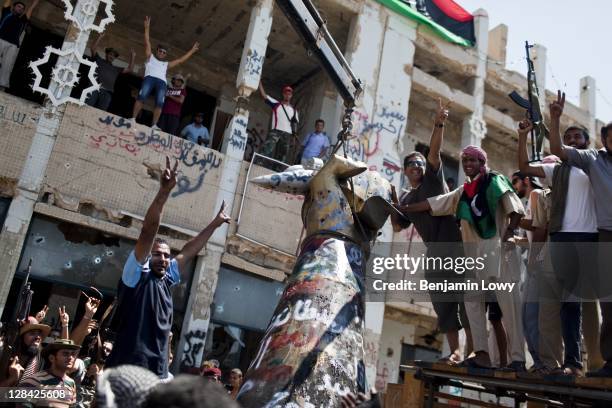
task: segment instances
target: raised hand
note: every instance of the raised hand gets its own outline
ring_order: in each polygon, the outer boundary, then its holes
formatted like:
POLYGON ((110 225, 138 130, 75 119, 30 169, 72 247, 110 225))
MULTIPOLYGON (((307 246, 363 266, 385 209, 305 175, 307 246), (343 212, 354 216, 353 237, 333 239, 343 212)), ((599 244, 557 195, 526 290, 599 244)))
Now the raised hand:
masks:
POLYGON ((558 90, 557 95, 557 99, 550 104, 549 106, 550 114, 551 118, 555 118, 556 119, 560 118, 563 113, 565 101, 565 93, 558 90))
POLYGON ((230 216, 229 216, 224 213, 225 207, 225 202, 223 201, 220 209, 218 213, 212 223, 214 226, 216 228, 220 226, 224 223, 228 223, 229 224, 231 219, 230 216))
POLYGON ((15 384, 18 382, 22 375, 25 370, 23 366, 21 366, 19 362, 19 358, 16 356, 12 359, 11 363, 8 368, 8 377, 10 381, 10 382, 15 384))
POLYGON ((67 312, 65 310, 65 306, 61 306, 58 310, 59 314, 59 319, 61 323, 62 327, 67 327, 69 323, 69 316, 67 312))
POLYGON ((48 309, 48 305, 45 305, 42 310, 41 310, 37 313, 36 313, 35 317, 38 322, 41 322, 45 318, 49 308, 48 309))
POLYGON ((530 133, 533 128, 533 123, 527 118, 519 122, 518 128, 517 130, 519 135, 526 135, 530 133))
POLYGON ((194 53, 198 51, 199 49, 199 42, 195 42, 192 47, 191 50, 192 53, 194 53))
POLYGON ((85 304, 85 310, 84 317, 90 319, 94 316, 100 304, 100 300, 93 298, 89 297, 86 303, 85 304))
POLYGON ((445 122, 449 115, 449 108, 452 102, 452 101, 447 102, 449 103, 443 104, 441 98, 438 98, 438 102, 439 102, 437 111, 435 119, 435 124, 438 125, 443 125, 445 122))
POLYGON ((166 157, 166 167, 162 173, 160 181, 160 190, 167 192, 170 192, 175 186, 177 182, 177 178, 178 160, 176 160, 174 165, 172 168, 171 166, 169 157, 166 157))
POLYGON ((150 25, 151 18, 149 16, 145 16, 144 23, 144 27, 145 29, 149 29, 150 25))

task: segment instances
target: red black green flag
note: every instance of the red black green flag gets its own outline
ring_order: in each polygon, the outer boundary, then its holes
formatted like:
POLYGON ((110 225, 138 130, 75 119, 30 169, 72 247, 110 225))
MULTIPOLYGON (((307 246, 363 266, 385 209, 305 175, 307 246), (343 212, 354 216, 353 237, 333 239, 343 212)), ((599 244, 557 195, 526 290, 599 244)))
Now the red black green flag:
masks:
POLYGON ((453 33, 475 44, 474 24, 473 23, 474 17, 453 0, 425 0, 426 9, 432 20, 444 27, 453 33))

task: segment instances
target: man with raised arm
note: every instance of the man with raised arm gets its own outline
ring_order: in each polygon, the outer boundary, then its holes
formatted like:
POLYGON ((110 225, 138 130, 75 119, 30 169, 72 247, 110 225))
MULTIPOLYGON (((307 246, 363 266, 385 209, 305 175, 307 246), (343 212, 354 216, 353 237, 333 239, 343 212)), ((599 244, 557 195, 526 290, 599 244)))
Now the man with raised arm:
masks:
POLYGON ((14 2, 11 8, 11 0, 5 0, 3 6, 0 19, 0 89, 4 89, 9 87, 10 77, 19 51, 21 36, 30 21, 32 13, 38 4, 40 0, 34 0, 28 8, 23 2, 19 1, 14 2))
MULTIPOLYGON (((426 159, 421 153, 416 151, 407 155, 404 161, 404 172, 409 182, 409 189, 400 198, 400 205, 416 203, 449 191, 445 181, 440 154, 443 138, 444 125, 449 113, 448 109, 450 102, 444 106, 439 99, 439 106, 434 120, 429 152, 426 159)), ((413 223, 419 234, 427 247, 427 257, 462 257, 463 253, 460 230, 453 216, 436 217, 426 212, 408 213, 405 220, 393 215, 391 219, 395 231, 400 231, 413 223)), ((430 295, 434 309, 438 318, 438 329, 445 334, 450 348, 450 354, 443 358, 443 362, 452 365, 459 363, 462 359, 459 341, 459 329, 465 328, 468 345, 468 350, 471 349, 471 337, 468 320, 463 306, 462 297, 458 294, 445 294, 431 291, 430 295)), ((453 271, 448 272, 427 270, 424 275, 429 281, 449 279, 456 280, 462 278, 453 271)))
POLYGON ((144 32, 145 54, 146 58, 145 67, 145 74, 140 91, 134 105, 132 122, 135 122, 143 106, 144 101, 153 93, 155 100, 152 128, 159 130, 158 123, 164 103, 167 87, 166 77, 167 75, 167 70, 177 66, 187 61, 199 48, 199 43, 195 42, 190 50, 185 54, 179 58, 171 61, 167 61, 167 48, 159 43, 153 56, 149 35, 150 27, 150 17, 146 16, 144 22, 144 32))
POLYGON ((282 101, 279 101, 267 94, 261 82, 259 83, 259 91, 266 104, 271 107, 272 111, 271 126, 267 137, 262 147, 262 154, 268 157, 284 162, 291 161, 295 152, 289 150, 294 137, 296 136, 299 119, 297 110, 291 103, 291 99, 293 95, 293 88, 286 84, 282 89, 282 101))
MULTIPOLYGON (((612 260, 612 201, 612 122, 601 128, 601 140, 604 148, 598 149, 578 149, 564 141, 563 145, 558 130, 559 118, 563 111, 565 96, 559 92, 558 97, 559 102, 556 107, 557 113, 551 124, 550 146, 551 152, 559 157, 574 170, 579 170, 586 175, 592 188, 597 228, 597 236, 596 241, 600 242, 598 256, 599 260, 597 282, 599 289, 599 298, 608 300, 612 294, 612 280, 609 273, 612 260)), ((603 320, 601 327, 600 348, 605 364, 600 370, 591 372, 588 376, 612 377, 612 303, 601 300, 601 308, 603 320)), ((587 257, 591 254, 582 254, 587 257)), ((551 104, 551 117, 553 108, 551 104)))
POLYGON ((203 248, 215 230, 224 223, 229 223, 230 218, 224 212, 224 203, 214 219, 195 237, 190 240, 176 257, 172 258, 169 245, 165 240, 156 237, 161 220, 163 208, 177 182, 177 173, 178 161, 171 167, 170 160, 166 157, 166 167, 161 176, 159 191, 147 211, 139 238, 124 267, 119 290, 121 320, 113 350, 106 363, 106 367, 130 364, 141 366, 159 375, 162 379, 168 376, 168 360, 169 334, 172 326, 173 306, 171 288, 180 282, 180 273, 203 248))
POLYGON ((86 104, 106 111, 110 107, 116 81, 119 75, 129 73, 133 71, 135 56, 135 51, 131 49, 129 64, 125 69, 114 65, 113 62, 119 55, 118 51, 111 47, 105 48, 105 56, 103 59, 97 52, 98 46, 105 33, 101 33, 91 45, 90 48, 91 56, 97 64, 97 74, 100 84, 100 89, 91 93, 86 100, 86 104))
MULTIPOLYGON (((520 282, 520 267, 518 255, 513 247, 509 245, 524 213, 523 205, 506 177, 490 170, 487 165, 487 153, 479 146, 467 146, 462 150, 461 159, 464 172, 467 178, 466 182, 454 191, 412 204, 401 206, 401 211, 406 213, 429 211, 435 216, 457 215, 461 222, 461 232, 466 257, 476 260, 480 259, 485 267, 475 269, 475 281, 515 283, 514 289, 497 290, 495 294, 502 312, 509 339, 510 352, 512 361, 505 369, 515 371, 525 371, 524 337, 521 322, 522 306, 519 292, 516 283, 520 282)), ((491 364, 488 348, 488 340, 485 310, 485 293, 482 289, 464 293, 464 302, 472 334, 475 355, 465 360, 463 365, 476 368, 489 368, 491 364)))
MULTIPOLYGON (((529 164, 527 155, 526 140, 533 125, 528 119, 519 123, 519 168, 523 174, 539 177, 551 188, 551 203, 549 229, 550 249, 553 270, 563 292, 561 302, 560 316, 565 354, 561 374, 577 376, 583 376, 582 352, 581 348, 583 331, 588 358, 590 368, 599 368, 603 365, 598 350, 599 322, 599 313, 593 298, 595 294, 592 285, 593 271, 597 254, 595 243, 598 239, 596 209, 597 202, 588 176, 580 167, 572 167, 568 162, 558 163, 529 164), (591 298, 586 303, 580 300, 587 297, 591 298)), ((590 143, 588 132, 579 126, 570 126, 563 133, 564 151, 558 151, 561 144, 560 121, 565 101, 565 95, 558 92, 557 98, 550 106, 550 142, 551 152, 559 157, 568 158, 564 153, 566 148, 578 152, 586 152, 590 143)))

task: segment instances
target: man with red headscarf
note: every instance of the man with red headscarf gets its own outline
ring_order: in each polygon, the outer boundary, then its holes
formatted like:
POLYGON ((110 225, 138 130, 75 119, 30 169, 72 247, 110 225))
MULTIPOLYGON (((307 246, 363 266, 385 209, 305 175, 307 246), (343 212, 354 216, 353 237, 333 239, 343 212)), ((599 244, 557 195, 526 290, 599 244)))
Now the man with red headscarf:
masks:
POLYGON ((524 209, 509 180, 504 176, 488 169, 486 152, 478 146, 467 146, 462 150, 461 158, 463 169, 467 179, 463 185, 453 191, 413 204, 400 207, 403 212, 430 211, 433 216, 455 215, 461 222, 461 232, 467 259, 479 260, 484 265, 483 269, 477 267, 472 270, 471 282, 478 282, 479 290, 465 291, 464 302, 472 333, 475 355, 465 360, 464 366, 488 369, 491 365, 488 349, 485 308, 485 288, 479 285, 494 282, 515 283, 512 287, 508 286, 505 290, 496 290, 495 294, 503 315, 505 326, 508 332, 512 362, 506 368, 513 371, 525 371, 525 358, 521 311, 521 301, 518 285, 520 281, 520 261, 515 247, 510 242, 524 213, 524 209))

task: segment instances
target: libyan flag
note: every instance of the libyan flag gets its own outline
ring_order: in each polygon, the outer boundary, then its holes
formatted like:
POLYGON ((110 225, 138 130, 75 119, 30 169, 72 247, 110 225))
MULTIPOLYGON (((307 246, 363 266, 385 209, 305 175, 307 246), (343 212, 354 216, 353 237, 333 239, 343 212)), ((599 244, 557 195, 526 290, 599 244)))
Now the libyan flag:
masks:
POLYGON ((474 17, 453 0, 425 0, 426 9, 432 20, 444 27, 453 33, 475 44, 474 24, 473 23, 474 17))

